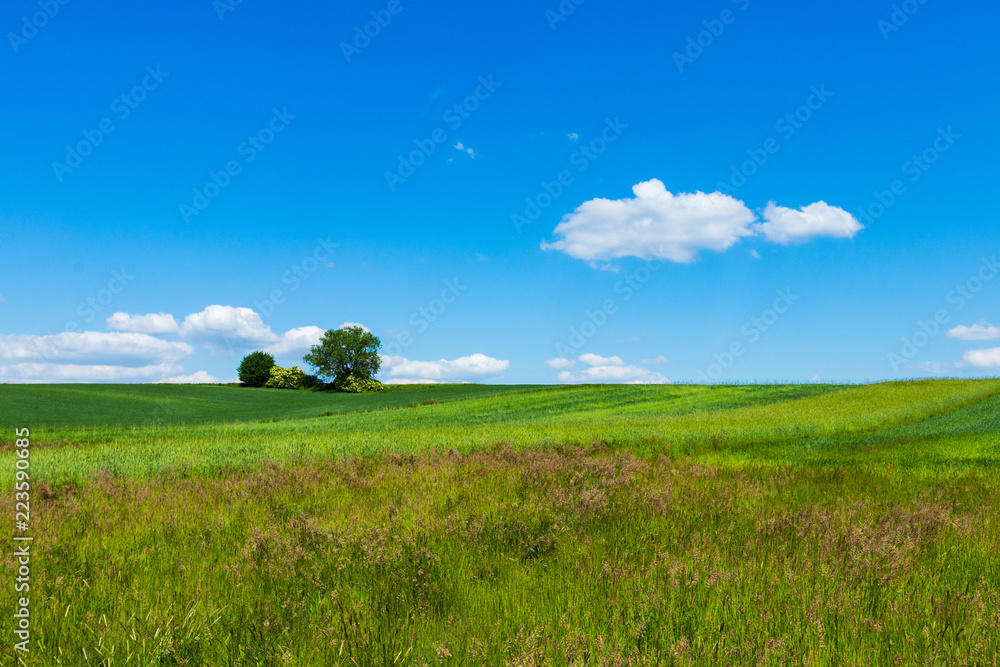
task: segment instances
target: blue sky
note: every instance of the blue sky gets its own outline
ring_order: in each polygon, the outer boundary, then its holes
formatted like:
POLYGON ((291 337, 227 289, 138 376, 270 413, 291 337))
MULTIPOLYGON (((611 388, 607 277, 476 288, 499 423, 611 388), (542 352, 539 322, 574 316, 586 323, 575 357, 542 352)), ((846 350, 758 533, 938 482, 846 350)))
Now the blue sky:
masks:
POLYGON ((861 381, 924 376, 994 376, 1000 366, 1000 289, 996 217, 988 198, 998 175, 996 3, 764 3, 752 0, 630 5, 556 0, 485 5, 411 0, 336 3, 332 6, 200 0, 169 5, 15 0, 1 11, 5 136, 0 172, 0 382, 232 380, 240 357, 252 349, 271 349, 282 365, 295 365, 322 330, 360 322, 383 340, 383 380, 509 382, 861 381))

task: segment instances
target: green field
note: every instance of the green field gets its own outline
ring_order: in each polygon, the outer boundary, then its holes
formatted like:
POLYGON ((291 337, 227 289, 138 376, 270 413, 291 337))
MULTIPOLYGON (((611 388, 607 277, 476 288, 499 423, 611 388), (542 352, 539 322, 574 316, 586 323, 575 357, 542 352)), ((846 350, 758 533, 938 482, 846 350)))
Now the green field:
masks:
MULTIPOLYGON (((8 516, 14 517, 14 427, 31 428, 32 640, 31 665, 997 665, 1000 647, 1000 380, 938 380, 861 385, 634 386, 419 386, 368 395, 250 389, 228 386, 0 385, 0 474, 8 516)), ((17 574, 9 537, 0 574, 12 582, 17 574)), ((0 614, 11 619, 16 599, 0 595, 0 614)), ((13 664, 12 640, 0 645, 0 663, 13 664)))
POLYGON ((513 385, 491 386, 462 384, 448 385, 408 385, 388 386, 385 392, 364 395, 306 391, 277 391, 260 388, 242 388, 237 385, 0 385, 0 421, 7 425, 23 418, 29 418, 36 428, 58 430, 113 426, 117 427, 260 421, 276 419, 308 418, 327 411, 335 413, 414 406, 426 401, 449 401, 533 390, 539 387, 513 385))

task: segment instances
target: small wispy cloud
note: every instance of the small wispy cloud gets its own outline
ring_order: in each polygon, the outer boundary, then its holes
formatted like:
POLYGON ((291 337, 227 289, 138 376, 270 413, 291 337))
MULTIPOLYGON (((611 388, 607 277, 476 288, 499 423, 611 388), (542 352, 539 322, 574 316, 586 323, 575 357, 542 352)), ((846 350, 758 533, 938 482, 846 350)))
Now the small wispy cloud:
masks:
POLYGON ((475 159, 475 153, 473 148, 466 146, 461 142, 457 142, 454 147, 455 148, 468 154, 471 158, 475 159))
POLYGON ((216 378, 202 369, 192 374, 170 377, 159 380, 156 384, 221 384, 238 382, 239 380, 235 378, 227 380, 216 378))
POLYGON ((918 367, 921 371, 932 374, 942 375, 955 368, 959 365, 940 362, 922 362, 918 367))
POLYGON ((579 134, 575 132, 571 132, 566 135, 571 140, 575 141, 579 139, 579 134))
POLYGON ((665 356, 661 355, 655 358, 647 359, 642 359, 641 363, 645 364, 654 365, 664 365, 669 363, 669 360, 665 356))

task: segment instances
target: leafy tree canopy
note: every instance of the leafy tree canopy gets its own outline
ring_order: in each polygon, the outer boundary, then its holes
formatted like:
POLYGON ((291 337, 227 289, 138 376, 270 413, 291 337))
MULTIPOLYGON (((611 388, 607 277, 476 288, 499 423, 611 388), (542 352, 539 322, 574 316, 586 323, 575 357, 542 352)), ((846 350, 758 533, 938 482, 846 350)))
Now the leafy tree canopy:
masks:
POLYGON ((309 353, 304 356, 304 361, 313 367, 317 376, 326 378, 335 383, 344 383, 351 375, 358 381, 371 380, 380 368, 381 360, 378 351, 381 346, 380 340, 373 334, 357 326, 326 331, 320 343, 312 347, 309 353))

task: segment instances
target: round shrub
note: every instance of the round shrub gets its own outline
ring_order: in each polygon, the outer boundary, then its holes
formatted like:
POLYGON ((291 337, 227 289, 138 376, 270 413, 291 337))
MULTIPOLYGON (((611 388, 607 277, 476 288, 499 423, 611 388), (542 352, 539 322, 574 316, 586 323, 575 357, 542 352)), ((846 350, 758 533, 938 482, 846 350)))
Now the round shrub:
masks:
POLYGON ((351 373, 345 379, 335 383, 335 389, 338 391, 352 393, 365 393, 382 391, 385 387, 381 382, 373 379, 360 378, 351 373))
POLYGON ((270 376, 265 386, 270 388, 287 389, 298 389, 303 386, 306 378, 305 372, 295 366, 289 368, 285 368, 278 366, 274 366, 270 371, 270 376))
POLYGON ((273 356, 262 351, 255 351, 243 358, 239 366, 238 372, 239 380, 244 386, 255 387, 263 387, 268 381, 270 377, 270 371, 275 365, 273 356))

